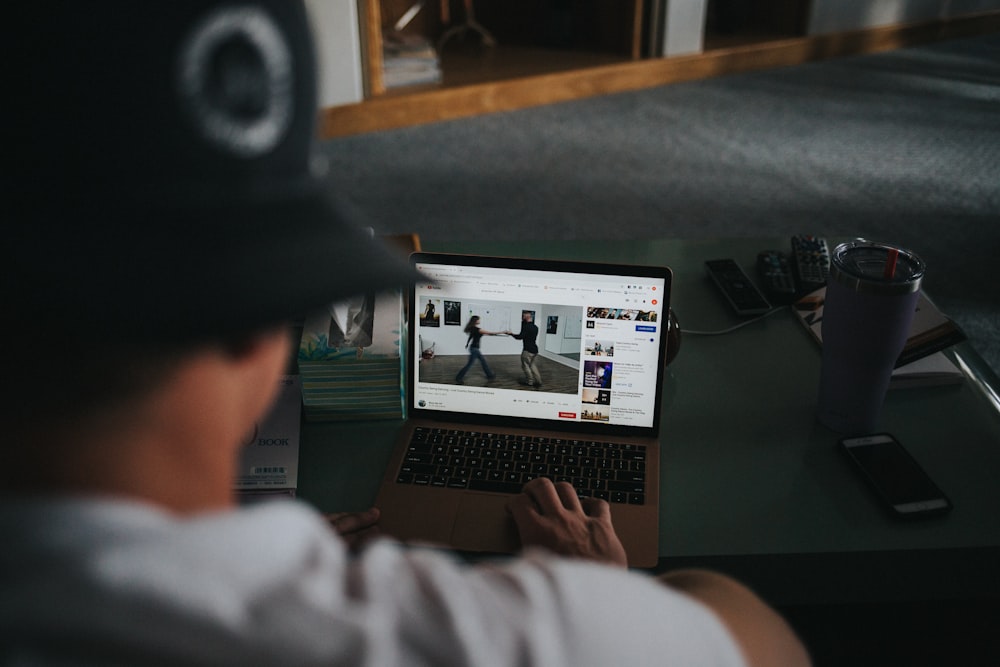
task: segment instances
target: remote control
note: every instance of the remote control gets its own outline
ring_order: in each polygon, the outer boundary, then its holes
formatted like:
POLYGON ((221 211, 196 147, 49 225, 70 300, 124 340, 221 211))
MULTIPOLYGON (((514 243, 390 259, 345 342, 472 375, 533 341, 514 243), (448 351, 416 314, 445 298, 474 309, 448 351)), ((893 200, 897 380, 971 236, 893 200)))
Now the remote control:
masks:
POLYGON ((830 260, 828 245, 824 238, 807 235, 796 235, 791 237, 792 263, 798 284, 798 295, 804 295, 825 286, 829 272, 830 260))
POLYGON ((757 269, 766 296, 772 304, 787 304, 793 302, 797 294, 796 282, 787 253, 773 250, 767 250, 759 252, 757 260, 757 269))
POLYGON ((771 309, 771 305, 760 291, 751 281, 737 262, 730 258, 709 260, 704 263, 708 274, 719 288, 737 314, 743 316, 757 315, 765 313, 771 309))

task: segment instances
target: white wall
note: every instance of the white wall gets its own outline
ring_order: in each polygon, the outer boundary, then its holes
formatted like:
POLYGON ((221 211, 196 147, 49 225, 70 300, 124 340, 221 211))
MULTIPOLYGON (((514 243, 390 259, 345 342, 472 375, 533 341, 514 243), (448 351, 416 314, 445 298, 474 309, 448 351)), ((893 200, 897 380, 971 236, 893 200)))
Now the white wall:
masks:
POLYGON ((356 0, 304 0, 312 23, 319 70, 318 75, 319 81, 318 100, 320 108, 359 102, 364 100, 358 13, 356 0))
POLYGON ((813 0, 810 15, 808 34, 812 35, 856 30, 960 16, 990 10, 1000 9, 1000 0, 813 0))
POLYGON ((580 307, 556 306, 547 308, 543 316, 536 314, 536 323, 540 331, 539 347, 543 350, 559 354, 581 353, 582 319, 580 307), (558 317, 556 334, 547 334, 548 316, 554 316, 558 317))
POLYGON ((664 14, 663 53, 665 57, 701 53, 703 49, 707 0, 667 0, 664 14))

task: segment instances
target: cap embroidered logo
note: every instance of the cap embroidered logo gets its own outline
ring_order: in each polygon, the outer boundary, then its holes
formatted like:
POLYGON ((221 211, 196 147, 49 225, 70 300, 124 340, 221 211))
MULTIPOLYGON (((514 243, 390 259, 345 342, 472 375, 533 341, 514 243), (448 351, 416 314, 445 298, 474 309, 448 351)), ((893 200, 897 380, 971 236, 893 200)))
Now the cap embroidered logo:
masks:
POLYGON ((267 13, 257 8, 221 8, 211 13, 196 25, 181 47, 178 72, 178 90, 184 108, 204 138, 215 146, 239 157, 250 158, 264 154, 278 145, 291 124, 294 109, 292 57, 284 35, 267 13))

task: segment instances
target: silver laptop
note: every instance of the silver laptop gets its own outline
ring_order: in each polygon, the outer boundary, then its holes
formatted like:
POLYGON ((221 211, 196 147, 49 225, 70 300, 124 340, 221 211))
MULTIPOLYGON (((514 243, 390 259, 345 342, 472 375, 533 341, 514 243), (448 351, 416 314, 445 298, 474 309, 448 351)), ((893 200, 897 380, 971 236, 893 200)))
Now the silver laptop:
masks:
POLYGON ((521 545, 505 503, 531 478, 541 476, 571 482, 579 495, 606 498, 632 567, 653 567, 658 560, 659 427, 671 284, 670 268, 429 253, 414 253, 410 262, 430 281, 414 285, 408 300, 407 416, 376 497, 383 532, 403 540, 441 545, 468 552, 514 553, 521 545))

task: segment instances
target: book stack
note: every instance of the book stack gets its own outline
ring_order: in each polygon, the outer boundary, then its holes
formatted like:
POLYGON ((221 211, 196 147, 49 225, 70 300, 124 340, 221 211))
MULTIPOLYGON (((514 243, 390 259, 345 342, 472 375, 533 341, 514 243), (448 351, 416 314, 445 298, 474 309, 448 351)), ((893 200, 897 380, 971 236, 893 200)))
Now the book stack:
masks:
POLYGON ((320 311, 306 316, 297 360, 302 382, 302 402, 306 421, 333 421, 379 419, 400 419, 404 417, 405 320, 403 295, 399 289, 384 292, 364 294, 349 300, 332 304, 320 311))
POLYGON ((434 47, 428 39, 418 35, 405 35, 396 31, 387 31, 383 38, 383 83, 387 89, 424 84, 438 84, 443 80, 439 57, 434 47))

